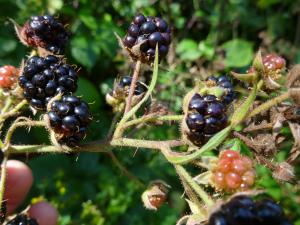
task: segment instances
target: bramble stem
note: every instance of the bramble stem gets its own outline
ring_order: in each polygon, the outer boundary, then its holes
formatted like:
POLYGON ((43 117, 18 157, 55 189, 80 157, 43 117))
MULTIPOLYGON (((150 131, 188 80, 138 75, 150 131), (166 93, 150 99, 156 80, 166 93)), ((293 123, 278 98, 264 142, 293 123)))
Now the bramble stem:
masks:
POLYGON ((286 92, 282 94, 264 103, 260 105, 252 111, 247 115, 247 118, 250 118, 266 110, 267 110, 273 106, 276 105, 281 102, 287 100, 290 96, 289 92, 286 92))
POLYGON ((161 116, 154 114, 150 115, 147 115, 137 119, 132 120, 127 122, 123 125, 123 129, 125 129, 131 126, 136 125, 142 123, 150 122, 161 121, 180 121, 182 120, 184 116, 182 115, 169 115, 161 116))
POLYGON ((27 104, 27 100, 23 100, 20 102, 8 112, 3 112, 3 110, 0 116, 0 121, 2 121, 12 116, 16 115, 21 108, 25 105, 27 104))
POLYGON ((28 120, 21 122, 18 121, 18 118, 10 127, 7 132, 4 142, 4 146, 6 147, 11 144, 10 143, 12 136, 14 132, 17 128, 26 126, 30 127, 35 126, 46 126, 46 122, 44 121, 36 121, 28 120))
POLYGON ((0 206, 2 205, 4 197, 5 187, 7 171, 7 163, 8 157, 9 156, 5 155, 1 166, 1 173, 0 190, 0 206))
POLYGON ((134 175, 129 171, 127 170, 125 166, 122 165, 122 164, 112 151, 108 151, 107 153, 111 158, 113 162, 118 168, 121 172, 123 174, 133 181, 139 186, 142 188, 145 188, 145 184, 141 181, 134 175))
POLYGON ((122 115, 122 112, 117 112, 113 118, 112 122, 109 129, 107 136, 108 139, 112 137, 113 134, 117 124, 119 120, 122 115))
POLYGON ((128 98, 126 100, 126 105, 124 113, 124 115, 128 113, 131 108, 132 100, 134 94, 135 88, 140 72, 142 62, 139 59, 136 63, 134 71, 132 78, 131 84, 130 86, 128 98))
POLYGON ((1 114, 6 113, 8 109, 9 109, 13 102, 11 97, 8 97, 6 100, 5 104, 2 110, 1 109, 1 114))
POLYGON ((113 137, 113 139, 121 138, 123 134, 124 130, 123 126, 125 122, 127 122, 138 110, 147 100, 151 95, 152 91, 153 91, 156 84, 157 79, 158 75, 158 48, 156 45, 156 50, 154 64, 153 73, 150 85, 149 86, 148 90, 140 102, 133 107, 128 113, 124 114, 123 118, 121 120, 115 130, 113 137))
POLYGON ((202 199, 206 206, 210 207, 210 206, 214 205, 214 202, 208 194, 197 184, 189 174, 183 167, 179 165, 175 165, 175 168, 176 170, 186 181, 193 189, 199 196, 202 199))

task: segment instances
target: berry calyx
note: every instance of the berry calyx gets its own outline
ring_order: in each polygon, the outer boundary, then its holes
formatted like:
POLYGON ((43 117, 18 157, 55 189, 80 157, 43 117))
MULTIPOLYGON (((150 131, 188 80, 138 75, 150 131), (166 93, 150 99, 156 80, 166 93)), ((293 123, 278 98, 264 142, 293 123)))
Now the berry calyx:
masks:
POLYGON ((65 94, 70 94, 75 92, 77 88, 77 74, 71 66, 60 61, 58 57, 51 55, 44 57, 46 58, 35 56, 32 57, 27 60, 19 78, 19 85, 23 90, 23 94, 26 99, 30 104, 33 108, 40 110, 46 110, 46 105, 50 99, 60 93, 65 94))
POLYGON ((48 15, 42 16, 32 16, 24 25, 21 32, 21 37, 25 43, 29 46, 36 47, 40 47, 45 49, 55 54, 62 54, 68 41, 70 37, 69 32, 65 29, 64 25, 57 21, 55 17, 48 15))
POLYGON ((7 225, 37 225, 39 224, 36 219, 28 217, 26 214, 19 214, 17 215, 12 219, 5 224, 7 225))
POLYGON ((210 76, 206 81, 206 83, 208 87, 212 87, 217 86, 222 88, 225 90, 223 95, 221 97, 221 101, 225 104, 230 104, 236 97, 236 93, 235 93, 233 85, 229 77, 225 76, 216 77, 214 76, 210 76))
POLYGON ((230 192, 240 190, 244 191, 250 188, 254 184, 255 180, 255 173, 252 162, 250 158, 246 156, 242 156, 238 151, 228 150, 224 150, 220 152, 219 157, 217 164, 212 171, 213 175, 212 176, 212 182, 217 190, 224 190, 230 192))
POLYGON ((72 147, 77 146, 81 140, 85 138, 87 132, 87 128, 90 123, 92 119, 91 113, 90 113, 88 104, 77 97, 70 95, 66 95, 60 100, 53 101, 47 114, 49 119, 49 123, 54 132, 59 143, 68 145, 72 147))
POLYGON ((12 89, 17 80, 18 74, 18 69, 13 66, 9 65, 5 65, 5 66, 0 67, 0 88, 11 89, 12 89))
POLYGON ((158 51, 160 59, 164 58, 167 54, 171 40, 171 35, 170 30, 167 23, 162 19, 158 17, 146 17, 142 14, 138 14, 134 19, 129 27, 126 35, 123 40, 123 43, 133 58, 141 60, 142 62, 149 63, 153 61, 155 56, 155 50, 157 44, 158 46, 158 51), (131 51, 134 46, 140 45, 139 53, 131 51))
POLYGON ((264 199, 259 201, 254 201, 249 197, 244 195, 240 195, 231 199, 227 202, 222 205, 219 209, 213 212, 210 216, 208 220, 208 225, 232 225, 230 224, 245 225, 257 224, 260 225, 267 225, 271 224, 276 225, 293 225, 289 222, 280 206, 272 200, 268 199, 264 199))

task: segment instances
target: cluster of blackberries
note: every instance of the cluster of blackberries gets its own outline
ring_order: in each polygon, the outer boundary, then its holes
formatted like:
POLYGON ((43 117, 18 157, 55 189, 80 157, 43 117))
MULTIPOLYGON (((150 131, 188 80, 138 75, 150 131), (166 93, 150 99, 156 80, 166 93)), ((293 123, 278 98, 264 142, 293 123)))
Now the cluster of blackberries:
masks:
POLYGON ((49 55, 44 58, 36 56, 29 58, 26 62, 22 73, 19 77, 19 84, 23 89, 23 95, 33 107, 39 110, 46 110, 46 105, 50 99, 59 93, 67 94, 75 92, 77 88, 77 74, 73 68, 70 65, 62 63, 57 56, 49 55))
POLYGON ((69 39, 70 35, 63 25, 56 20, 53 16, 47 15, 42 16, 32 16, 28 22, 23 26, 24 41, 30 46, 43 48, 53 53, 58 54, 64 53, 63 52, 66 44, 69 39))
POLYGON ((199 146, 203 145, 209 139, 216 133, 226 127, 227 123, 226 108, 222 102, 218 100, 216 96, 212 95, 206 95, 202 96, 196 92, 192 97, 188 105, 188 110, 185 117, 185 121, 187 126, 189 130, 186 135, 187 137, 194 145, 199 146))
POLYGON ((20 214, 16 216, 11 220, 6 223, 6 225, 38 225, 38 223, 35 219, 31 218, 30 218, 25 214, 20 214))
POLYGON ((254 202, 250 197, 246 196, 237 196, 232 199, 228 202, 220 207, 220 209, 212 214, 209 219, 208 225, 252 225, 254 224, 259 225, 293 225, 289 222, 280 206, 273 201, 268 199, 263 200, 254 202))
POLYGON ((59 143, 63 143, 69 146, 77 146, 80 140, 84 138, 87 132, 87 126, 91 121, 92 117, 90 113, 88 104, 82 101, 78 98, 74 96, 70 95, 64 95, 61 100, 56 100, 51 103, 50 111, 48 111, 48 115, 50 123, 50 125, 53 129, 57 137, 59 143))
POLYGON ((216 77, 214 76, 210 76, 207 80, 206 82, 208 86, 218 86, 225 89, 225 92, 223 96, 222 97, 222 102, 225 104, 229 104, 235 99, 236 95, 233 85, 230 80, 229 77, 225 76, 216 77))
POLYGON ((146 17, 142 14, 136 15, 128 30, 123 42, 125 46, 130 49, 134 46, 140 44, 141 57, 135 56, 143 61, 149 62, 153 61, 155 56, 155 50, 157 44, 158 46, 159 55, 160 59, 164 58, 167 54, 171 40, 171 35, 170 30, 167 23, 162 19, 158 17, 149 17, 151 16, 146 17))

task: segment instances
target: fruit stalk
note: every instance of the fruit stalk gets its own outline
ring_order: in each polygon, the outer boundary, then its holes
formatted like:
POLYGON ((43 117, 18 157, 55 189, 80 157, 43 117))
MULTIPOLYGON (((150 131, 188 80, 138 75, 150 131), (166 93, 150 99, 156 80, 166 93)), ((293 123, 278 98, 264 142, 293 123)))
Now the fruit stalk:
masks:
POLYGON ((5 154, 1 167, 1 173, 0 190, 0 207, 3 201, 5 189, 6 178, 7 172, 6 168, 7 169, 6 165, 7 165, 8 156, 6 155, 5 154))
POLYGON ((126 105, 124 113, 124 115, 128 113, 130 111, 132 102, 132 98, 134 94, 135 87, 139 76, 142 62, 139 60, 136 61, 136 62, 134 71, 131 84, 130 87, 129 94, 126 100, 126 105))
POLYGON ((250 118, 266 110, 267 110, 273 106, 277 105, 278 104, 283 101, 287 100, 290 96, 290 93, 288 92, 286 92, 282 94, 262 104, 256 108, 247 115, 247 118, 250 118))

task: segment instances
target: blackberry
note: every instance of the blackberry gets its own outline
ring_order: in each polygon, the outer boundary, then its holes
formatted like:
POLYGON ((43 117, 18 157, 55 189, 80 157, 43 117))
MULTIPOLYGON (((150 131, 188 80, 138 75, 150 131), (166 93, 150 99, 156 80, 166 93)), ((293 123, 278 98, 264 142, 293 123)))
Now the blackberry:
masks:
POLYGON ((129 27, 126 35, 123 41, 124 46, 130 50, 133 46, 140 44, 140 55, 136 55, 136 54, 130 51, 133 57, 138 58, 144 62, 153 62, 155 55, 155 48, 158 43, 159 58, 162 59, 167 55, 169 47, 171 40, 171 33, 167 23, 162 19, 158 17, 146 17, 140 14, 135 17, 133 21, 129 27))
POLYGON ((64 25, 59 22, 52 16, 48 15, 42 16, 32 16, 29 21, 26 22, 23 28, 23 35, 26 43, 30 46, 43 48, 55 54, 62 54, 65 48, 65 46, 68 41, 70 37, 69 32, 65 29, 64 25))
POLYGON ((87 131, 87 127, 90 123, 92 118, 89 108, 88 104, 81 100, 77 97, 70 95, 64 95, 61 100, 57 100, 52 102, 48 116, 51 128, 53 129, 55 133, 59 143, 68 145, 69 146, 77 146, 81 139, 85 138, 87 131))
POLYGON ((38 223, 34 218, 30 218, 25 214, 19 214, 17 215, 11 220, 6 223, 6 225, 38 225, 38 223))
POLYGON ((191 142, 197 146, 201 146, 211 137, 216 133, 225 128, 227 122, 227 118, 225 112, 226 112, 226 108, 222 102, 217 99, 215 95, 206 95, 202 96, 196 93, 192 97, 188 105, 188 111, 185 117, 185 122, 189 130, 187 133, 187 137, 191 142))
POLYGON ((49 55, 44 58, 36 56, 29 58, 26 62, 23 70, 19 78, 19 85, 22 87, 24 96, 32 106, 36 109, 41 110, 45 110, 47 104, 50 99, 59 93, 67 94, 74 93, 77 88, 77 74, 73 68, 70 65, 62 63, 57 56, 49 55))
POLYGON ((222 224, 235 225, 250 225, 254 224, 263 225, 270 225, 268 224, 277 225, 293 225, 289 222, 280 206, 273 201, 268 199, 266 199, 254 202, 250 197, 241 195, 233 198, 228 202, 224 204, 216 211, 210 215, 208 222, 209 225, 218 225, 222 224))
POLYGON ((236 97, 236 93, 235 93, 233 85, 230 80, 229 77, 225 76, 216 77, 214 76, 210 76, 206 81, 207 85, 210 86, 217 86, 221 87, 225 89, 225 93, 221 98, 222 102, 225 104, 230 104, 236 97))

